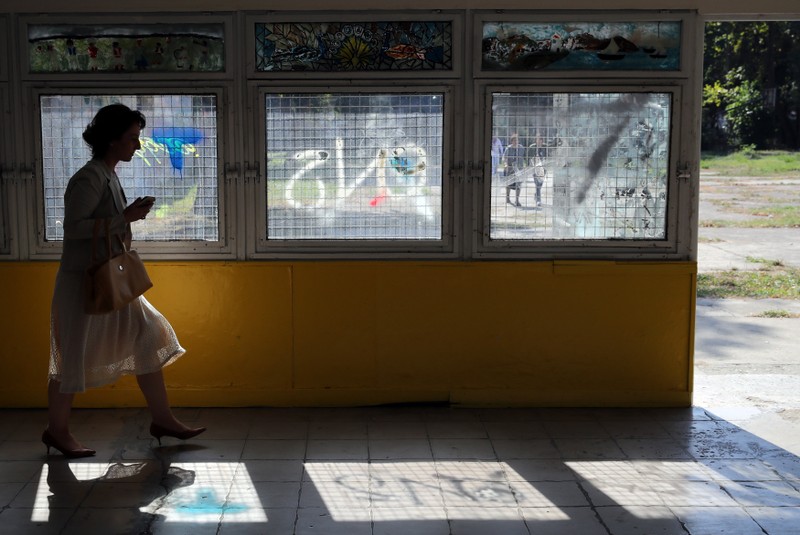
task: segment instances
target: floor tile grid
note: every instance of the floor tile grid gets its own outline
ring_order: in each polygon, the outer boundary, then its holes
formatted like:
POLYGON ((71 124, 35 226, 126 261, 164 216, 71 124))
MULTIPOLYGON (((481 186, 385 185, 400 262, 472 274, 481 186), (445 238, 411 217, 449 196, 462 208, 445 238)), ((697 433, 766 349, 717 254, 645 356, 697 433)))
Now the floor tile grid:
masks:
MULTIPOLYGON (((757 442, 748 444, 749 448, 739 448, 724 439, 742 431, 726 422, 722 423, 706 413, 698 420, 692 420, 694 428, 688 433, 679 431, 670 433, 670 423, 675 424, 676 420, 671 419, 664 422, 637 422, 646 430, 630 432, 627 421, 605 422, 606 428, 615 427, 625 429, 621 432, 611 432, 611 439, 622 453, 622 458, 635 459, 678 459, 696 462, 717 460, 728 461, 728 457, 732 457, 750 460, 761 465, 763 475, 765 468, 787 482, 793 491, 799 490, 796 484, 796 472, 788 472, 784 475, 775 470, 770 470, 769 462, 761 459, 764 454, 776 453, 779 459, 786 456, 768 447, 762 448, 757 442), (684 439, 691 445, 704 439, 713 439, 722 440, 723 449, 719 451, 697 448, 690 453, 691 449, 681 447, 677 439, 684 439), (630 447, 643 440, 659 440, 661 453, 656 449, 649 449, 646 455, 640 455, 638 450, 632 456, 630 447), (664 450, 664 433, 672 439, 664 450), (702 429, 698 431, 694 422, 699 422, 702 429), (723 455, 718 458, 712 456, 716 453, 723 455)), ((681 503, 668 505, 668 509, 682 526, 687 526, 690 518, 700 532, 708 532, 701 522, 687 514, 687 510, 696 511, 699 507, 706 510, 706 517, 715 518, 707 512, 725 511, 725 518, 738 518, 742 522, 736 526, 742 532, 765 533, 745 508, 750 503, 737 501, 735 496, 721 484, 715 484, 714 481, 731 482, 725 476, 706 475, 707 483, 698 482, 698 486, 702 484, 709 493, 690 493, 687 499, 686 485, 677 485, 679 492, 673 492, 686 502, 682 508, 681 503)), ((605 518, 609 516, 604 508, 615 509, 610 505, 606 506, 594 504, 590 493, 583 488, 583 483, 579 482, 591 507, 598 515, 605 518)), ((565 441, 555 440, 563 459, 568 463, 575 451, 565 451, 565 441)), ((783 488, 783 496, 788 499, 775 505, 788 507, 800 505, 794 501, 795 496, 787 496, 790 488, 783 488)), ((614 457, 601 449, 577 457, 600 458, 614 457)), ((800 510, 795 508, 780 510, 795 518, 800 510)), ((776 478, 768 474, 758 477, 768 481, 776 478)), ((594 446, 603 445, 607 451, 609 445, 595 440, 594 446)), ((652 481, 652 475, 644 474, 647 480, 652 481)), ((712 522, 712 529, 718 529, 717 525, 712 522)), ((680 428, 687 428, 686 424, 680 424, 680 428)), ((585 447, 588 441, 581 441, 585 447)), ((604 528, 610 529, 603 521, 604 528)))
MULTIPOLYGON (((723 455, 717 458, 715 457, 699 457, 704 462, 709 463, 715 460, 727 461, 728 460, 750 460, 749 457, 755 457, 753 460, 759 463, 763 462, 756 457, 758 454, 763 453, 763 451, 754 450, 738 452, 737 450, 731 449, 724 449, 719 452, 723 455), (726 457, 733 457, 733 459, 729 459, 726 457)), ((719 425, 711 425, 710 428, 711 433, 709 436, 709 429, 694 429, 689 432, 688 435, 690 439, 696 438, 701 440, 719 438, 719 437, 726 438, 724 430, 720 431, 715 428, 719 425)), ((771 508, 758 506, 762 504, 758 500, 754 500, 749 502, 751 506, 750 509, 763 511, 771 508)), ((374 459, 371 459, 372 455, 369 449, 369 443, 367 443, 367 451, 366 455, 370 462, 374 462, 374 459)), ((307 448, 302 455, 304 461, 310 461, 307 448)), ((798 490, 790 484, 788 488, 784 487, 785 492, 798 490)), ((676 512, 682 506, 678 505, 673 505, 672 510, 674 514, 678 514, 676 512)), ((785 511, 791 511, 791 501, 784 507, 785 511)), ((500 457, 499 451, 493 450, 494 457, 496 458, 500 457)), ((682 438, 680 431, 672 434, 678 438, 682 438)), ((736 433, 736 429, 731 428, 727 430, 731 434, 736 433)), ((474 438, 470 439, 468 438, 460 439, 456 438, 455 440, 474 440, 474 438)), ((579 458, 576 462, 582 462, 584 459, 579 458)), ((762 477, 761 479, 769 480, 769 477, 762 477)), ((612 436, 611 439, 612 441, 616 440, 616 437, 612 436)), ((624 446, 620 446, 620 450, 625 450, 624 446)), ((783 479, 780 480, 787 483, 791 482, 783 479)), ((748 477, 744 482, 750 482, 748 477)), ((596 429, 594 425, 589 427, 596 429)), ((723 476, 721 480, 727 480, 723 476)), ((688 434, 685 432, 683 438, 688 434)), ((490 436, 489 441, 493 442, 490 436)), ((430 435, 427 440, 431 440, 430 435)), ((775 459, 780 459, 780 457, 775 457, 775 459)), ((714 479, 709 476, 709 480, 714 479)), ((493 422, 484 422, 488 424, 493 422)), ((455 436, 459 436, 457 432, 455 436)), ((561 439, 565 441, 569 439, 561 439)), ((430 453, 433 453, 432 448, 430 453)), ((700 479, 705 480, 705 477, 700 479)), ((700 420, 704 422, 705 420, 700 420)))
MULTIPOLYGON (((428 437, 431 440, 436 440, 436 436, 445 436, 455 441, 464 440, 474 440, 484 436, 484 433, 477 433, 474 427, 466 433, 460 433, 454 430, 451 425, 450 432, 443 434, 435 432, 429 432, 428 437)), ((488 483, 485 481, 468 480, 449 478, 439 472, 437 475, 439 479, 439 487, 444 497, 451 489, 444 486, 450 487, 455 486, 462 489, 465 483, 488 483)), ((509 491, 509 481, 498 478, 500 480, 493 482, 501 486, 504 491, 509 491)), ((436 466, 439 467, 442 461, 448 457, 445 451, 444 455, 439 455, 436 462, 436 466)), ((375 495, 371 491, 372 497, 372 505, 375 505, 375 495)), ((500 457, 496 451, 493 451, 492 458, 500 457)), ((371 450, 369 452, 370 462, 374 462, 371 450)), ((371 485, 375 485, 378 480, 370 479, 371 485)), ((455 459, 462 459, 464 455, 455 455, 455 459)), ((495 494, 497 494, 496 490, 488 489, 495 494)), ((473 506, 475 503, 467 503, 466 505, 473 506)), ((475 447, 476 443, 474 441, 471 446, 475 447)), ((519 501, 515 505, 520 506, 519 501)), ((485 455, 480 455, 480 457, 485 457, 485 455)), ((512 491, 512 495, 516 497, 512 491)), ((433 447, 430 451, 433 452, 433 447)))
MULTIPOLYGON (((399 487, 397 479, 393 480, 380 479, 376 474, 370 474, 369 483, 370 509, 374 520, 377 515, 380 521, 386 519, 385 511, 382 506, 385 505, 386 491, 394 484, 394 492, 400 491, 401 495, 399 500, 401 507, 408 496, 402 496, 403 491, 415 486, 414 493, 419 492, 419 488, 435 489, 438 494, 430 494, 424 496, 426 505, 432 505, 428 500, 436 500, 431 509, 435 509, 440 505, 444 506, 443 499, 446 492, 452 493, 452 489, 442 488, 442 481, 441 474, 436 473, 433 482, 418 478, 401 477, 399 487)), ((436 437, 448 437, 452 440, 473 440, 477 437, 486 437, 485 431, 479 429, 473 424, 467 433, 462 433, 458 430, 459 425, 433 425, 439 423, 439 413, 428 422, 427 431, 424 435, 427 445, 427 458, 433 458, 433 451, 430 441, 436 437)), ((332 461, 345 461, 359 459, 358 455, 348 456, 344 459, 337 459, 338 455, 310 455, 308 449, 304 458, 305 463, 312 463, 322 460, 318 457, 325 457, 332 461)), ((368 434, 367 457, 371 467, 379 461, 369 447, 373 440, 382 440, 385 435, 381 434, 368 434)), ((501 485, 510 497, 512 494, 507 480, 503 479, 497 483, 501 485)), ((413 462, 418 459, 405 459, 394 457, 390 461, 394 463, 413 462)), ((413 429, 411 434, 414 438, 405 440, 418 440, 421 435, 418 429, 413 429)), ((348 440, 358 441, 355 439, 348 439, 332 438, 340 442, 335 445, 341 445, 348 440)), ((518 504, 514 503, 514 511, 519 514, 518 504)), ((459 480, 449 480, 457 485, 463 482, 459 480)), ((418 418, 411 418, 409 422, 416 422, 418 418)), ((342 435, 336 433, 330 436, 338 437, 342 435)), ((469 421, 473 418, 466 417, 464 421, 469 421)), ((392 433, 396 436, 403 436, 402 434, 392 433)), ((301 509, 303 500, 301 493, 301 509)), ((313 444, 310 438, 308 444, 313 444)), ((393 503, 394 508, 399 504, 393 503)))

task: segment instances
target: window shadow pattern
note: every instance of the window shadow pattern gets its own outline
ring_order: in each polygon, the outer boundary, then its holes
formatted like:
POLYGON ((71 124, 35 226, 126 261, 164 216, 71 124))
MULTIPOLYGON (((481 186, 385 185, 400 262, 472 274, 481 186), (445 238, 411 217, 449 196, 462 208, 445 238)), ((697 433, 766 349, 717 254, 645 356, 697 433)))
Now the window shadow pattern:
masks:
POLYGON ((442 407, 385 407, 346 409, 217 409, 185 410, 180 417, 210 426, 206 437, 186 443, 174 441, 159 447, 147 433, 147 415, 141 410, 76 410, 74 432, 99 452, 96 458, 67 461, 58 455, 46 456, 34 437, 46 419, 44 411, 0 411, 0 532, 107 533, 272 533, 288 534, 495 533, 511 534, 732 533, 786 534, 800 524, 800 457, 703 409, 457 409, 442 407))

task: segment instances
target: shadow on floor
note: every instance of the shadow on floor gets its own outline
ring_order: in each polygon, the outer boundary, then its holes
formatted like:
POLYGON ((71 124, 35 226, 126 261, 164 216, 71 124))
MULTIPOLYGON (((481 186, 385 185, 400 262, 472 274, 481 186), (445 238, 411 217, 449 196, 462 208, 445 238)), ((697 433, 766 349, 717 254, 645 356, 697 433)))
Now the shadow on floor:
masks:
POLYGON ((800 525, 800 458, 702 409, 454 409, 439 407, 342 409, 208 409, 184 411, 181 418, 210 426, 208 433, 188 443, 172 442, 160 448, 146 435, 147 417, 142 410, 76 410, 75 434, 98 451, 98 457, 68 462, 56 454, 45 459, 35 438, 45 419, 43 411, 0 411, 0 491, 0 532, 114 533, 439 534, 616 534, 797 533, 800 525))

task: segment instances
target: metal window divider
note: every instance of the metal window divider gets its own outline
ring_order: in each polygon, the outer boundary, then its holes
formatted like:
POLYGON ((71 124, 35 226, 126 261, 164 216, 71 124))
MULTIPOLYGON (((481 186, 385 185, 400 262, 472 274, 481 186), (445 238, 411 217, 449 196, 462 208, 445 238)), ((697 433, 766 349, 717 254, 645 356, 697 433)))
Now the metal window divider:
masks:
POLYGON ((16 179, 15 165, 14 167, 13 163, 11 166, 0 165, 0 186, 4 183, 9 184, 13 184, 16 179))
POLYGON ((18 170, 15 177, 15 182, 19 184, 33 184, 35 178, 35 174, 34 169, 32 165, 27 165, 23 164, 18 166, 18 170))
POLYGON ((245 161, 244 170, 244 177, 245 183, 254 182, 258 181, 260 174, 260 167, 259 162, 255 162, 251 164, 249 161, 245 161))
POLYGON ((27 183, 32 183, 34 179, 34 171, 33 166, 27 165, 20 165, 16 166, 13 164, 9 166, 0 166, 0 181, 4 182, 10 185, 21 185, 27 183))
POLYGON ((680 162, 677 164, 676 177, 679 179, 688 181, 691 177, 691 170, 690 166, 688 162, 680 162))
POLYGON ((240 180, 241 174, 241 170, 240 166, 238 162, 231 164, 233 163, 225 162, 223 170, 223 174, 225 183, 229 186, 236 183, 240 180))
POLYGON ((467 170, 469 174, 468 180, 477 183, 482 181, 483 179, 484 163, 482 159, 477 161, 469 161, 467 170))
POLYGON ((464 161, 459 161, 453 163, 448 172, 449 177, 452 182, 457 179, 459 184, 463 184, 465 180, 465 170, 464 161))

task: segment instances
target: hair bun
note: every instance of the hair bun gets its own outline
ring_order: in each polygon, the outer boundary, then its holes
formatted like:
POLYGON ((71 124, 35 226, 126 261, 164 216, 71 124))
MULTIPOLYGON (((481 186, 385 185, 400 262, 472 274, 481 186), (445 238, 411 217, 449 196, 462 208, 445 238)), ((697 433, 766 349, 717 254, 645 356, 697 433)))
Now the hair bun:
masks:
POLYGON ((82 136, 85 142, 91 146, 95 145, 97 141, 97 134, 94 122, 87 126, 87 127, 83 133, 82 136))
POLYGON ((103 158, 112 142, 121 138, 125 131, 137 124, 140 128, 144 128, 146 124, 145 116, 137 110, 132 110, 123 104, 117 103, 102 107, 87 126, 82 136, 84 140, 91 148, 93 158, 103 158))

